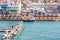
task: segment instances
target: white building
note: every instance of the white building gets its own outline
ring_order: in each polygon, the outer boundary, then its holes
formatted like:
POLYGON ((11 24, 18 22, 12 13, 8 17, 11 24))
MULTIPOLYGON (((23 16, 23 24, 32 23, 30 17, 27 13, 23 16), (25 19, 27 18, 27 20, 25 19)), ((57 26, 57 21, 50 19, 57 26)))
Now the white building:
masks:
POLYGON ((16 11, 14 10, 21 11, 21 4, 20 0, 9 0, 8 3, 8 10, 13 10, 16 11))
POLYGON ((0 9, 3 9, 5 13, 5 10, 7 13, 8 11, 8 9, 11 13, 11 10, 17 11, 15 10, 21 11, 21 4, 20 0, 0 0, 0 9), (7 10, 7 11, 6 11, 6 10, 7 10))

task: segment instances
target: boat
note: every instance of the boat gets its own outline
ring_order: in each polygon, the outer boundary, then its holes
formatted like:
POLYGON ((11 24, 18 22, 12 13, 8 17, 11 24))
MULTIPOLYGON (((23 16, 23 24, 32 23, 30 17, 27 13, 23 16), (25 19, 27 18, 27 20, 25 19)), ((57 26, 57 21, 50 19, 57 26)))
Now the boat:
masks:
POLYGON ((8 40, 12 38, 16 35, 20 33, 21 33, 22 29, 21 25, 18 24, 13 26, 12 24, 11 28, 10 30, 9 28, 10 32, 7 30, 5 30, 5 34, 2 34, 3 39, 8 40))
POLYGON ((30 19, 24 19, 21 21, 26 22, 34 22, 35 21, 35 17, 31 17, 30 19))
POLYGON ((23 22, 34 22, 36 20, 23 20, 23 22))

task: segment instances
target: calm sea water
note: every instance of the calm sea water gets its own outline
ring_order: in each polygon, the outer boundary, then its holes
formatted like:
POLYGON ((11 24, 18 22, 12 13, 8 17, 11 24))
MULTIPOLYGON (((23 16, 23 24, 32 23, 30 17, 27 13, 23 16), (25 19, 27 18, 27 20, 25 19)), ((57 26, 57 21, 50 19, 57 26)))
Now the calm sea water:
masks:
MULTIPOLYGON (((28 22, 16 21, 0 21, 0 28, 7 28, 5 27, 9 28, 9 26, 11 26, 13 24, 22 24, 24 27, 24 29, 22 33, 21 34, 17 34, 12 40, 60 40, 60 21, 40 21, 32 22, 28 22)), ((2 39, 1 34, 3 33, 0 33, 0 40, 2 39)))

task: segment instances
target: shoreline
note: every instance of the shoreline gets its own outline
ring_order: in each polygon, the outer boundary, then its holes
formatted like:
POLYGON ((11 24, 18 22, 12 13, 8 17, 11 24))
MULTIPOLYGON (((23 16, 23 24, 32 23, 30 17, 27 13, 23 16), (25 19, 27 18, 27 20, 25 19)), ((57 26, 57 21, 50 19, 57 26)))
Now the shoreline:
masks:
MULTIPOLYGON (((16 16, 18 15, 13 16, 15 15, 0 15, 0 21, 19 21, 28 20, 32 20, 31 15, 26 16, 25 14, 24 16, 20 15, 16 16)), ((36 19, 33 21, 60 21, 60 16, 56 15, 50 16, 46 15, 48 16, 36 16, 38 15, 32 17, 36 19)))

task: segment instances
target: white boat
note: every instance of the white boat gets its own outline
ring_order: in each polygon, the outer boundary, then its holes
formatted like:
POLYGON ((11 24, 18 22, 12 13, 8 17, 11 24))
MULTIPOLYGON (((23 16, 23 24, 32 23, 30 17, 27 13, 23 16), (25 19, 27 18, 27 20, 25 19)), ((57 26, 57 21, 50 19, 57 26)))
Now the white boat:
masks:
POLYGON ((10 39, 19 33, 23 32, 22 31, 22 26, 18 24, 19 25, 14 25, 10 32, 8 34, 8 30, 4 31, 7 33, 5 34, 2 35, 3 39, 9 40, 10 39))

